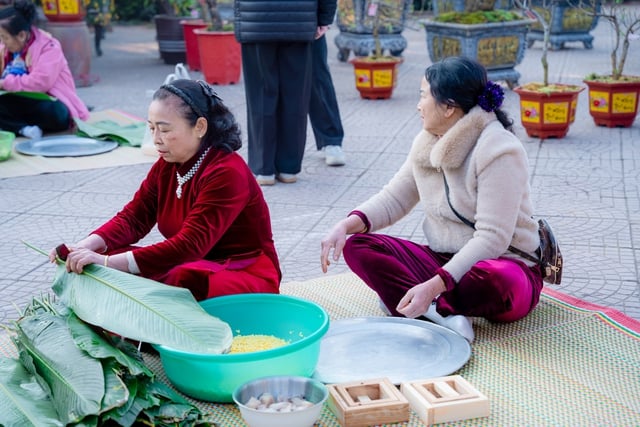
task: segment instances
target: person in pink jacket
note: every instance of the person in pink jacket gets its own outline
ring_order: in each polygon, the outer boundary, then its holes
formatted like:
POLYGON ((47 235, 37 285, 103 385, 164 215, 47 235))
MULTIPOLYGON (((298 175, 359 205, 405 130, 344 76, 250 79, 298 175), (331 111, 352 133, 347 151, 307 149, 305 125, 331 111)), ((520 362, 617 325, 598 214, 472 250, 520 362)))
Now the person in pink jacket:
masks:
POLYGON ((34 139, 40 138, 44 132, 60 132, 72 129, 75 117, 85 121, 89 116, 88 109, 77 94, 73 78, 59 41, 47 33, 34 26, 36 16, 36 5, 28 0, 16 0, 12 6, 7 6, 0 9, 0 90, 4 91, 0 98, 0 129, 13 132, 34 139), (38 99, 22 95, 16 92, 37 92, 49 95, 52 99, 38 99))

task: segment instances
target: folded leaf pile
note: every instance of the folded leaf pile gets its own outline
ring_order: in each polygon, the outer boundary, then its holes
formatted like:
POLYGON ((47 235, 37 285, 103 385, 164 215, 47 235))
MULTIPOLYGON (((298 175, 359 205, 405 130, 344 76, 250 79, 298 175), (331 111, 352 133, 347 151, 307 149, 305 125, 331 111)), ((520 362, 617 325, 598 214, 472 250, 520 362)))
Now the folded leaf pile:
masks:
POLYGON ((12 328, 15 333, 12 338, 19 352, 19 359, 0 358, 0 426, 126 426, 140 425, 161 426, 216 426, 213 420, 164 384, 154 379, 154 375, 145 365, 135 347, 126 341, 91 326, 77 317, 73 311, 59 301, 55 303, 46 298, 32 302, 12 328))
MULTIPOLYGON (((171 286, 98 265, 86 265, 82 274, 67 272, 63 260, 57 258, 58 267, 52 288, 58 299, 54 302, 48 296, 32 302, 9 328, 20 359, 0 358, 0 426, 128 426, 137 425, 183 427, 215 425, 210 418, 166 385, 154 379, 154 375, 145 365, 139 352, 125 338, 148 343, 163 345, 184 351, 198 353, 224 353, 230 348, 233 337, 229 324, 205 312, 189 290, 171 286)), ((46 256, 45 252, 25 242, 27 246, 46 256)))

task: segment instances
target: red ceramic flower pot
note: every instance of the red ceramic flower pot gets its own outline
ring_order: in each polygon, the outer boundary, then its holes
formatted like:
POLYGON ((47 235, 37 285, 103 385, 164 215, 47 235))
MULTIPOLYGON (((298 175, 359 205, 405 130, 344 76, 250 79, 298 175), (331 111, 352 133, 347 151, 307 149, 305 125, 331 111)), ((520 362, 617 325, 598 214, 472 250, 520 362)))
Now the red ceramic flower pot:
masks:
POLYGON ((48 21, 55 22, 76 22, 83 21, 86 15, 86 11, 83 2, 80 0, 42 0, 42 9, 48 21))
POLYGON ((362 98, 369 99, 386 99, 390 98, 396 85, 397 75, 397 67, 403 60, 397 57, 387 57, 375 59, 371 57, 356 57, 350 61, 354 67, 355 81, 357 90, 359 91, 362 98))
POLYGON ((205 79, 208 83, 221 85, 226 84, 234 84, 239 82, 241 69, 241 46, 237 41, 233 31, 210 31, 203 29, 195 29, 194 32, 196 34, 199 46, 201 69, 205 79))
POLYGON ((596 125, 610 127, 631 127, 638 113, 638 106, 640 95, 640 81, 634 81, 630 79, 632 81, 616 81, 606 82, 585 80, 584 82, 589 88, 589 105, 590 113, 596 125))
POLYGON ((201 20, 184 20, 179 23, 182 24, 186 50, 186 60, 188 68, 192 71, 200 71, 201 67, 200 58, 199 46, 196 34, 193 31, 197 29, 203 29, 207 27, 207 24, 201 20))
POLYGON ((560 91, 554 92, 543 92, 526 89, 522 87, 517 87, 513 89, 520 97, 521 122, 526 131, 528 136, 542 139, 553 138, 564 138, 568 132, 570 125, 574 121, 578 95, 585 88, 570 85, 553 84, 560 91))

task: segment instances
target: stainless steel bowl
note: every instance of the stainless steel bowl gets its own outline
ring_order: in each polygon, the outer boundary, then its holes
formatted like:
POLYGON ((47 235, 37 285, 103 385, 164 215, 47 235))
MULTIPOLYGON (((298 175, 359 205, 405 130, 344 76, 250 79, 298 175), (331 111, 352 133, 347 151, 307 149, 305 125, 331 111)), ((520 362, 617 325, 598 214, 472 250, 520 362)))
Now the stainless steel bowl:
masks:
POLYGON ((255 379, 240 386, 233 392, 233 400, 237 404, 243 418, 249 427, 311 427, 318 419, 328 395, 328 390, 323 383, 314 379, 300 376, 271 376, 255 379), (245 403, 249 401, 251 397, 258 398, 263 394, 268 392, 277 399, 290 399, 294 397, 300 397, 314 404, 308 408, 292 412, 267 412, 247 407, 245 403))

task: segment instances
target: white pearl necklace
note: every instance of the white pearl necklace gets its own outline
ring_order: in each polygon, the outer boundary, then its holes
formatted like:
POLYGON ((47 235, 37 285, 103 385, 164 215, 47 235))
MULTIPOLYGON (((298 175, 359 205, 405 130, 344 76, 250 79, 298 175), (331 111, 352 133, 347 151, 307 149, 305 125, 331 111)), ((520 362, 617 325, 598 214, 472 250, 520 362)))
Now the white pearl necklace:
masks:
POLYGON ((178 184, 176 191, 176 195, 179 200, 182 195, 182 186, 193 177, 202 163, 210 148, 209 146, 203 153, 197 161, 187 173, 182 177, 176 170, 176 173, 178 184))

